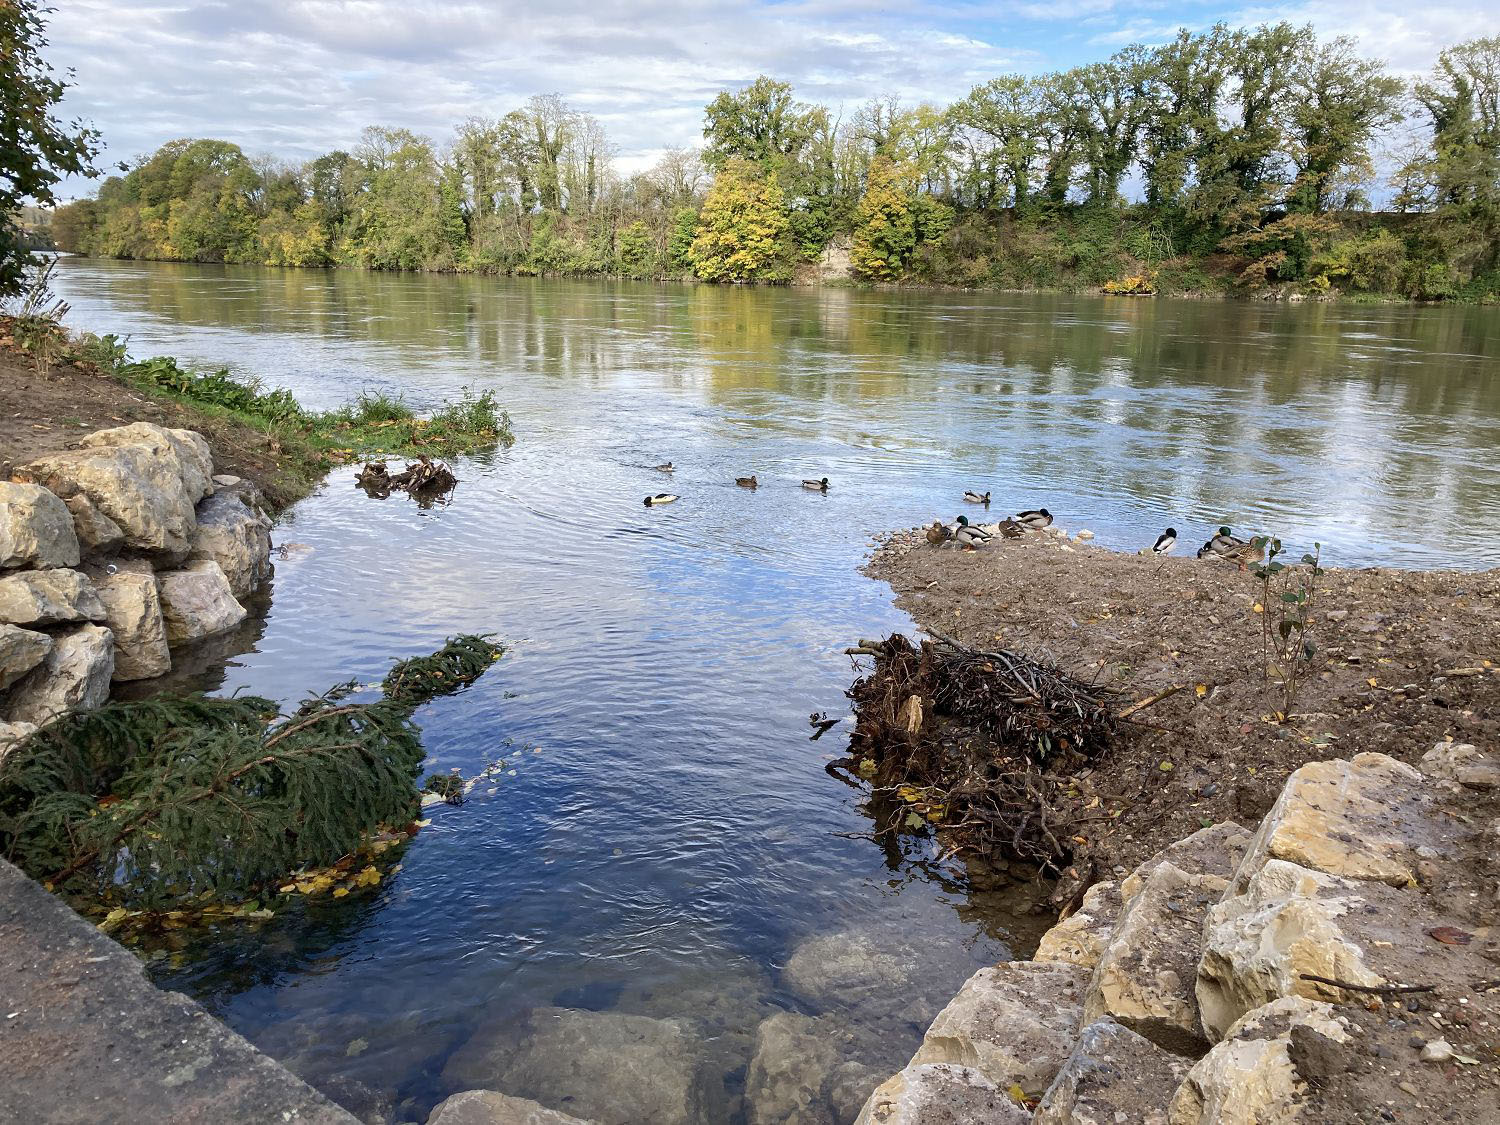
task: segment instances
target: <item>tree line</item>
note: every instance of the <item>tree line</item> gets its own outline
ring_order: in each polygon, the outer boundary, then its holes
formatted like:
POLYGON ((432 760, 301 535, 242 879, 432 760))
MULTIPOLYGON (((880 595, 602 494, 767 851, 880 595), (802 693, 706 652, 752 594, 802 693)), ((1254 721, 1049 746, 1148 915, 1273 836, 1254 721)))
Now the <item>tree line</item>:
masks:
POLYGON ((877 97, 846 115, 798 99, 791 85, 765 77, 714 98, 705 109, 701 150, 667 149, 650 170, 624 175, 601 123, 549 93, 501 116, 469 118, 442 147, 406 129, 370 127, 353 146, 301 164, 254 156, 220 140, 174 140, 54 216, 54 237, 62 248, 102 256, 280 265, 777 282, 836 261, 859 279, 985 286, 1087 287, 1137 273, 1169 290, 1285 284, 1427 298, 1485 298, 1500 293, 1500 36, 1444 49, 1430 74, 1409 85, 1360 53, 1350 37, 1320 38, 1308 27, 1281 23, 1180 33, 1160 46, 1131 45, 1105 60, 1050 74, 997 76, 946 108, 877 97))

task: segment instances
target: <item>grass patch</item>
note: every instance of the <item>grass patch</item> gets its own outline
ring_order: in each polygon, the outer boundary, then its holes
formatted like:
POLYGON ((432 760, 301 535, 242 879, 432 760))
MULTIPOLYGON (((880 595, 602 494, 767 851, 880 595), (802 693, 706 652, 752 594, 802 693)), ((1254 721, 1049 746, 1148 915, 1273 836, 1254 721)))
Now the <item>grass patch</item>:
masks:
POLYGON ((173 357, 160 356, 133 362, 118 337, 86 334, 72 342, 70 358, 105 370, 143 393, 189 405, 205 415, 236 422, 268 434, 277 453, 292 456, 306 472, 320 472, 335 464, 373 455, 450 458, 514 442, 509 416, 498 406, 493 391, 474 392, 465 387, 456 401, 446 401, 442 408, 423 418, 401 399, 380 393, 363 393, 353 402, 330 412, 307 411, 286 389, 267 390, 257 381, 237 381, 225 368, 205 373, 181 367, 173 357))

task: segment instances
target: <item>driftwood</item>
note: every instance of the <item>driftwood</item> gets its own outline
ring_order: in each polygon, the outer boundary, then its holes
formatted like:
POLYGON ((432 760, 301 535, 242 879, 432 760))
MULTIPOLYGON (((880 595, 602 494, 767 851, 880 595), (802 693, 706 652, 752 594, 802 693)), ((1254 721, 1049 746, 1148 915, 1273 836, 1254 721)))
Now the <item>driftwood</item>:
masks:
POLYGON ((959 848, 1020 859, 1056 872, 1072 861, 1073 820, 1059 799, 1071 772, 1101 752, 1120 725, 1119 699, 1111 692, 1068 675, 1054 663, 1008 650, 977 650, 938 634, 916 646, 902 634, 880 641, 862 640, 848 652, 874 657, 874 668, 849 689, 857 717, 847 767, 872 785, 872 811, 891 828, 929 824, 942 828, 959 848))
POLYGON ((433 460, 424 454, 416 462, 408 463, 404 471, 392 475, 384 461, 366 462, 356 479, 356 485, 372 498, 385 499, 394 491, 400 491, 426 505, 445 497, 457 484, 457 478, 446 463, 433 460))

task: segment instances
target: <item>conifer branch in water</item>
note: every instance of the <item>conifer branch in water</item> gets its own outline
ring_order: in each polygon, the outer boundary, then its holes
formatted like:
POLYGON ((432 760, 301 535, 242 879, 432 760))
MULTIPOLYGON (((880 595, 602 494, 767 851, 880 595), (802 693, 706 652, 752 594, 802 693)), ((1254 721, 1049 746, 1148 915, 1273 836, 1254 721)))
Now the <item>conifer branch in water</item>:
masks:
POLYGON ((66 716, 17 745, 0 763, 0 852, 33 876, 70 895, 102 896, 144 909, 162 909, 209 890, 221 900, 244 897, 300 868, 326 866, 355 851, 380 827, 407 824, 418 809, 417 779, 425 754, 412 715, 419 706, 474 682, 504 651, 485 636, 451 637, 441 651, 395 664, 382 683, 382 696, 368 703, 347 702, 357 685, 351 681, 304 700, 289 717, 280 715, 274 701, 258 697, 160 696, 66 716))

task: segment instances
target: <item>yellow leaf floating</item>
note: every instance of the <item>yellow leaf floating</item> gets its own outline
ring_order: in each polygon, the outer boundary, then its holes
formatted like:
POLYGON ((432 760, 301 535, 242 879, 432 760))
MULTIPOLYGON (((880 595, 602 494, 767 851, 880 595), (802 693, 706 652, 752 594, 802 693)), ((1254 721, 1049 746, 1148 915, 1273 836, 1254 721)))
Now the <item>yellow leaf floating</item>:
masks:
POLYGON ((347 896, 350 892, 348 887, 338 887, 333 892, 332 898, 341 898, 347 896))
POLYGON ((353 882, 355 886, 374 886, 379 884, 381 880, 381 873, 372 865, 364 868, 355 878, 353 882))

